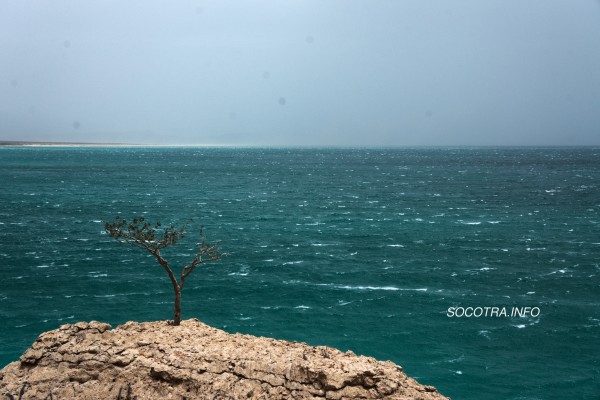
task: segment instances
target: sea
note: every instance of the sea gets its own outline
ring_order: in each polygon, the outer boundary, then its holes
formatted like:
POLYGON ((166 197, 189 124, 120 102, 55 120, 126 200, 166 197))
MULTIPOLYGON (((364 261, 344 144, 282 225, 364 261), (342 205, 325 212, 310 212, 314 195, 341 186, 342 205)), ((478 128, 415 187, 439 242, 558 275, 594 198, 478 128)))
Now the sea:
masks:
POLYGON ((201 225, 208 241, 217 241, 226 258, 202 265, 187 279, 182 296, 183 319, 195 318, 223 330, 333 347, 397 363, 410 376, 456 400, 600 399, 600 147, 544 148, 403 148, 389 149, 169 147, 1 147, 0 158, 0 367, 16 360, 40 333, 77 321, 100 320, 115 326, 130 320, 144 321, 173 319, 173 291, 165 273, 152 257, 135 247, 118 243, 104 232, 104 222, 140 217, 166 225, 187 226, 188 236, 164 253, 175 271, 193 258, 201 225))

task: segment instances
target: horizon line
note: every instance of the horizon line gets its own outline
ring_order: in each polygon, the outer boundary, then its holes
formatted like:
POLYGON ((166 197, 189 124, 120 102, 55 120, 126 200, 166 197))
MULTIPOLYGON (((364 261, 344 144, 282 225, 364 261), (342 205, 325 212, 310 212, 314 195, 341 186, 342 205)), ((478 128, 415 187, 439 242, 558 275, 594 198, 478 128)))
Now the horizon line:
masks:
POLYGON ((97 142, 37 141, 24 141, 0 140, 0 147, 144 147, 167 148, 221 148, 225 147, 230 148, 277 148, 281 149, 286 148, 311 149, 319 148, 342 149, 391 149, 414 148, 525 148, 579 148, 600 147, 600 144, 578 144, 566 145, 557 144, 497 145, 479 145, 475 144, 471 145, 467 144, 453 145, 383 145, 300 145, 294 144, 276 145, 229 144, 177 144, 133 143, 97 142))

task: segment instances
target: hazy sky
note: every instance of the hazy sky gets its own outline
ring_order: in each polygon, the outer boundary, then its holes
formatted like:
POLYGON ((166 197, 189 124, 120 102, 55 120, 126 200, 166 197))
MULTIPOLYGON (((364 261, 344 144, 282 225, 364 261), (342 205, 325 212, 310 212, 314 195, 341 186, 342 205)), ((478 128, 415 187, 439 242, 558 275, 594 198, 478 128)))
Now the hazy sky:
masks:
POLYGON ((439 145, 600 145, 600 2, 593 0, 386 0, 316 0, 162 1, 0 0, 0 140, 78 141, 177 144, 394 146, 439 145))

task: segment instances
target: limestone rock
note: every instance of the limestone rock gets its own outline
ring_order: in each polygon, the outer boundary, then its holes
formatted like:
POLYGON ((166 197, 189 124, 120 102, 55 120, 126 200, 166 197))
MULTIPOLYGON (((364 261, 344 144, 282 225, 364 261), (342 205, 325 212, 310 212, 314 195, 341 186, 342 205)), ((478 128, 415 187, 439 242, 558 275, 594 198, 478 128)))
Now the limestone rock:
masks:
POLYGON ((323 346, 313 347, 305 344, 239 334, 229 334, 193 319, 182 322, 180 326, 170 326, 166 321, 137 323, 129 322, 111 330, 110 325, 94 321, 62 326, 58 329, 42 334, 20 358, 0 371, 0 395, 28 400, 39 399, 120 399, 316 399, 403 399, 426 400, 445 399, 434 387, 421 385, 404 374, 401 367, 389 361, 384 362, 323 346))

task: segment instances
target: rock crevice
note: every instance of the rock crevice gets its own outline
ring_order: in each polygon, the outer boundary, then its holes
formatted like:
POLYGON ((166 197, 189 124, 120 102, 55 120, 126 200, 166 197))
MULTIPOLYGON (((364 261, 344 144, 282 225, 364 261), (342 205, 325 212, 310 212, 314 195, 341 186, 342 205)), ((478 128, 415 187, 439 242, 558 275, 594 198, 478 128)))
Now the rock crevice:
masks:
POLYGON ((185 321, 179 326, 171 326, 165 321, 140 323, 130 322, 113 329, 107 324, 94 321, 62 326, 58 329, 42 334, 20 358, 0 371, 0 395, 26 400, 35 399, 236 399, 404 399, 424 400, 447 399, 430 386, 425 386, 406 376, 398 365, 322 346, 314 347, 305 344, 239 334, 229 334, 193 319, 185 321))

